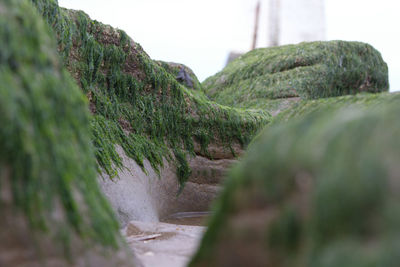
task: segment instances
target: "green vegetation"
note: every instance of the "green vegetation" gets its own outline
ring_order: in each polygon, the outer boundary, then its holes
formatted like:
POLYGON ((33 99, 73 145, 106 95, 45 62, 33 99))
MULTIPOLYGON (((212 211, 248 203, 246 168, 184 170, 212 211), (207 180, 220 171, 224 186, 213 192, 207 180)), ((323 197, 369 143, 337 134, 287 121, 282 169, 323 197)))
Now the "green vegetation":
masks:
POLYGON ((0 213, 4 218, 5 207, 12 205, 14 215, 23 214, 32 229, 49 233, 53 233, 68 245, 73 232, 89 244, 94 243, 114 247, 118 244, 118 224, 111 209, 98 188, 96 166, 89 127, 90 115, 87 107, 88 102, 60 62, 56 42, 50 34, 50 29, 42 19, 29 1, 1 0, 0 5, 0 169, 0 213), (55 211, 59 212, 63 218, 56 218, 55 211), (9 200, 7 192, 11 195, 9 200))
POLYGON ((268 125, 270 126, 274 125, 295 119, 298 119, 307 115, 314 112, 320 112, 329 109, 342 109, 347 107, 354 106, 362 108, 374 108, 380 107, 383 105, 389 105, 390 103, 398 101, 400 97, 400 94, 396 93, 380 93, 376 94, 368 93, 362 93, 364 94, 350 95, 346 96, 325 98, 314 100, 302 100, 292 104, 291 107, 283 111, 273 119, 271 124, 268 125))
POLYGON ((202 85, 207 95, 220 104, 245 108, 259 108, 273 112, 274 110, 286 108, 293 104, 284 99, 300 97, 304 99, 312 99, 368 92, 374 93, 388 91, 388 69, 379 52, 367 44, 355 42, 331 41, 327 42, 316 42, 268 48, 256 49, 238 58, 232 62, 220 72, 204 81, 202 85))
POLYGON ((398 251, 400 242, 399 173, 398 162, 400 147, 399 95, 382 94, 328 99, 324 109, 317 102, 305 102, 292 111, 282 114, 283 118, 292 118, 286 122, 282 119, 266 129, 253 141, 241 163, 232 170, 224 191, 214 207, 215 216, 211 220, 199 250, 190 266, 248 266, 309 266, 314 267, 347 266, 351 267, 380 266, 397 266, 399 259, 398 251), (354 102, 344 108, 338 104, 347 101, 354 102), (304 109, 307 114, 296 115, 304 109))
MULTIPOLYGON (((90 108, 93 114, 91 125, 97 160, 102 169, 112 177, 117 175, 117 170, 122 164, 121 159, 115 151, 115 145, 121 145, 128 156, 136 160, 139 165, 143 167, 143 159, 147 158, 157 172, 162 164, 162 157, 175 161, 177 166, 185 166, 186 157, 174 158, 182 153, 186 155, 194 154, 194 142, 198 142, 202 148, 207 148, 208 143, 219 142, 228 147, 233 143, 239 143, 245 146, 259 129, 269 121, 269 116, 266 112, 244 111, 218 105, 209 101, 200 91, 190 90, 179 84, 175 79, 174 73, 165 63, 158 63, 150 59, 140 46, 128 37, 124 32, 91 20, 84 12, 59 9, 54 1, 46 0, 37 1, 33 1, 55 31, 59 41, 59 50, 65 61, 67 67, 90 101, 90 108)), ((178 169, 178 174, 185 174, 185 177, 179 177, 182 186, 185 182, 189 173, 178 169)), ((199 85, 196 77, 195 84, 199 85)))

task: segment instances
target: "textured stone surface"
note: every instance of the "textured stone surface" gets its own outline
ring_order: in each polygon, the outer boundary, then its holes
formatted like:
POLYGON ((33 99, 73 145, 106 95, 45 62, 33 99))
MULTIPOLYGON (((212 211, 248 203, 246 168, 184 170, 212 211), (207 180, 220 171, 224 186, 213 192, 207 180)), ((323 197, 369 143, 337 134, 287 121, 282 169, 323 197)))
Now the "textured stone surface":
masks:
POLYGON ((99 178, 100 187, 110 202, 117 215, 122 226, 124 226, 132 220, 138 221, 155 222, 177 212, 206 211, 208 210, 212 202, 217 196, 221 189, 220 185, 223 181, 227 170, 236 160, 212 160, 199 156, 194 157, 189 159, 189 164, 192 170, 192 174, 185 186, 182 192, 178 193, 180 187, 176 176, 175 169, 168 161, 164 160, 164 165, 159 176, 152 168, 148 161, 144 160, 144 165, 148 173, 144 173, 140 166, 136 162, 125 155, 122 149, 117 147, 117 151, 123 160, 124 168, 119 172, 119 176, 111 180, 105 175, 99 178))

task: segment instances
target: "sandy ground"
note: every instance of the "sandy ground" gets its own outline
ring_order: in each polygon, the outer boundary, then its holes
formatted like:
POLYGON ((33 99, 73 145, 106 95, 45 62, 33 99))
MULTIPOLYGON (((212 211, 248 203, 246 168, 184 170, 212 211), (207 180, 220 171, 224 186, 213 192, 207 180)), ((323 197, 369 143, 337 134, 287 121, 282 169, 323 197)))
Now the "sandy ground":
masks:
POLYGON ((144 267, 185 267, 197 249, 206 228, 201 226, 178 225, 174 224, 157 222, 155 223, 132 221, 121 231, 129 245, 135 253, 137 257, 142 263, 144 267))

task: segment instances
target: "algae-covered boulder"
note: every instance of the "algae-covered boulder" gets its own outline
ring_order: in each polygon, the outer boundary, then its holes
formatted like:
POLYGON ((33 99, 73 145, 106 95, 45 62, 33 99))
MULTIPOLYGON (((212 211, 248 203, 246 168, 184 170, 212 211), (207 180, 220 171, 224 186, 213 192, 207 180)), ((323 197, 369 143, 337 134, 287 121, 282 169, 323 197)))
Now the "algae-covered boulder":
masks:
POLYGON ((189 88, 196 90, 202 91, 201 83, 199 81, 192 69, 190 69, 187 65, 171 62, 157 61, 157 63, 163 67, 166 71, 175 77, 178 81, 179 82, 186 87, 189 88))
POLYGON ((263 108, 272 111, 290 106, 292 101, 299 97, 303 99, 313 99, 325 97, 338 96, 363 92, 382 92, 388 90, 388 69, 379 52, 369 45, 357 42, 330 41, 324 42, 301 43, 296 45, 288 45, 277 47, 256 49, 238 58, 229 64, 220 72, 204 81, 202 85, 207 95, 218 103, 237 107, 256 108, 263 108))
POLYGON ((65 266, 74 264, 78 266, 132 266, 127 253, 117 249, 122 246, 117 222, 109 205, 101 194, 96 181, 96 164, 89 127, 89 112, 86 99, 60 62, 54 38, 49 34, 50 30, 29 1, 19 0, 0 0, 0 190, 0 266, 65 266))
MULTIPOLYGON (((115 149, 115 145, 120 145, 128 157, 133 158, 144 169, 143 160, 147 158, 157 172, 163 164, 163 157, 172 160, 177 167, 177 172, 182 186, 186 181, 190 173, 187 163, 186 156, 197 153, 208 154, 208 146, 216 143, 230 151, 234 144, 245 146, 259 129, 269 121, 268 113, 237 110, 229 107, 224 107, 210 101, 197 90, 190 90, 178 82, 174 70, 161 63, 152 60, 141 47, 122 31, 92 20, 84 12, 63 9, 59 8, 56 2, 49 0, 33 0, 38 9, 53 28, 59 41, 59 51, 63 58, 66 66, 90 101, 90 108, 93 114, 91 125, 98 163, 102 170, 113 178, 122 164, 122 160, 115 149)), ((195 88, 198 84, 193 77, 195 88)))
POLYGON ((292 120, 297 120, 311 113, 323 111, 327 109, 344 109, 348 107, 373 108, 381 107, 389 104, 393 102, 398 102, 400 98, 400 94, 396 92, 394 93, 365 93, 336 97, 324 98, 312 100, 301 100, 291 104, 290 108, 285 109, 275 116, 267 127, 271 127, 271 126, 292 120))
POLYGON ((310 114, 305 117, 279 124, 268 128, 254 140, 242 162, 232 170, 224 191, 215 206, 215 214, 203 239, 199 251, 189 266, 305 266, 320 267, 347 266, 351 267, 380 266, 397 266, 400 259, 399 253, 400 245, 400 170, 398 162, 400 158, 400 142, 399 99, 397 95, 391 103, 383 99, 372 108, 353 107, 342 109, 328 109, 310 114))

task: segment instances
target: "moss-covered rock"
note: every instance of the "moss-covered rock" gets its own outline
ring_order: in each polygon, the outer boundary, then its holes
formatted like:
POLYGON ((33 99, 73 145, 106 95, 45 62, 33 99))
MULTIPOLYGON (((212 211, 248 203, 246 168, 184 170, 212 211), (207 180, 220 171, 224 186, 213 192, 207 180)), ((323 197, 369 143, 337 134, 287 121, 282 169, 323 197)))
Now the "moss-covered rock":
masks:
POLYGON ((388 90, 388 69, 379 52, 369 45, 357 42, 330 41, 328 42, 321 42, 303 43, 295 45, 288 45, 277 47, 256 49, 238 58, 229 64, 220 72, 204 81, 202 85, 207 95, 212 99, 221 104, 238 107, 253 108, 262 108, 272 112, 285 108, 292 103, 283 99, 292 98, 313 99, 327 97, 338 96, 363 92, 382 92, 388 90))
POLYGON ((89 129, 90 119, 87 100, 59 60, 55 40, 50 34, 50 29, 43 20, 29 1, 19 0, 0 0, 0 190, 0 214, 2 218, 0 225, 1 246, 0 265, 15 266, 12 260, 27 261, 51 254, 53 258, 75 255, 79 261, 88 248, 116 248, 120 243, 118 224, 109 205, 102 195, 97 184, 96 162, 89 129), (44 246, 44 239, 54 242, 49 246, 44 246), (71 252, 81 249, 78 256, 71 252), (16 249, 22 249, 21 255, 16 249))
POLYGON ((400 224, 400 170, 398 164, 400 149, 399 95, 375 97, 371 108, 361 107, 360 102, 346 108, 331 107, 269 127, 251 144, 244 159, 231 173, 224 191, 215 206, 213 217, 198 252, 190 266, 311 266, 315 267, 342 266, 395 266, 399 263, 400 224))
MULTIPOLYGON (((163 157, 175 160, 182 185, 187 179, 190 172, 188 168, 185 155, 194 154, 195 145, 198 144, 206 155, 208 144, 217 143, 229 148, 235 142, 245 146, 257 131, 269 121, 269 115, 265 112, 244 111, 222 106, 211 102, 198 90, 190 90, 177 82, 174 70, 161 63, 151 60, 141 47, 122 31, 92 20, 84 12, 61 9, 52 0, 32 0, 55 31, 59 42, 59 51, 64 58, 65 64, 89 99, 93 117, 91 125, 98 163, 109 176, 116 175, 118 167, 122 167, 122 162, 115 150, 115 144, 122 146, 126 154, 143 167, 143 159, 147 158, 155 170, 159 170, 163 157)), ((200 85, 195 81, 195 87, 200 85)))
POLYGON ((390 104, 390 103, 399 101, 400 97, 400 93, 379 93, 375 94, 371 93, 362 93, 362 94, 342 96, 338 97, 332 97, 313 100, 300 100, 296 102, 291 104, 290 108, 283 109, 278 115, 274 117, 268 127, 278 124, 286 122, 290 120, 297 120, 311 113, 316 112, 321 112, 328 109, 344 109, 348 107, 372 108, 381 107, 390 104))
POLYGON ((192 69, 191 69, 187 66, 183 64, 171 62, 158 61, 156 62, 160 65, 169 73, 174 77, 179 77, 179 75, 182 71, 188 75, 191 82, 192 82, 192 86, 189 86, 187 82, 186 81, 178 80, 181 84, 190 89, 198 90, 203 92, 201 84, 192 69))

